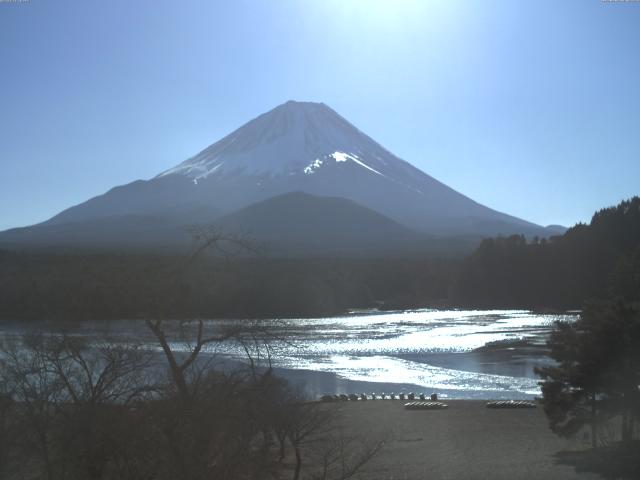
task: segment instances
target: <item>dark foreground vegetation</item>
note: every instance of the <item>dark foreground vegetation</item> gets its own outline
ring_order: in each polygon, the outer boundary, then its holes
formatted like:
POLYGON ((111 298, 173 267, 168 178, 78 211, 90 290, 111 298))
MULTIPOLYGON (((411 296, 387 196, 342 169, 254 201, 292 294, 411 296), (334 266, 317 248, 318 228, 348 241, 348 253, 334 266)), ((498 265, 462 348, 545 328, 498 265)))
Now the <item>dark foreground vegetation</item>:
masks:
POLYGON ((162 354, 146 350, 130 339, 93 339, 89 342, 75 337, 37 335, 3 341, 0 351, 0 479, 147 479, 256 479, 267 478, 346 479, 351 477, 381 449, 383 436, 353 436, 334 428, 332 423, 338 413, 334 406, 305 401, 283 381, 273 376, 267 362, 264 368, 256 368, 258 360, 268 360, 269 343, 252 329, 209 334, 201 321, 183 325, 183 336, 171 338, 162 321, 146 321, 162 354), (248 366, 245 370, 226 373, 213 368, 203 353, 207 345, 233 342, 247 351, 248 366), (190 347, 181 352, 173 351, 174 341, 184 342, 190 347))
POLYGON ((211 256, 199 256, 196 261, 187 261, 184 256, 120 254, 65 254, 0 251, 0 318, 14 320, 147 318, 159 312, 167 318, 226 317, 244 318, 313 316, 341 313, 351 308, 408 308, 434 306, 485 308, 489 307, 544 308, 561 309, 580 308, 585 300, 616 295, 631 300, 640 298, 640 198, 636 197, 617 206, 597 211, 589 225, 579 224, 560 236, 529 241, 521 236, 484 240, 475 252, 466 259, 406 257, 382 258, 266 258, 255 256, 227 259, 211 256))
POLYGON ((551 429, 563 437, 574 437, 581 435, 590 442, 592 449, 586 452, 558 454, 559 461, 574 465, 578 469, 600 473, 609 478, 640 478, 640 304, 618 301, 592 302, 587 305, 576 322, 561 322, 556 325, 548 342, 551 357, 556 361, 554 365, 535 370, 542 379, 543 404, 551 429))

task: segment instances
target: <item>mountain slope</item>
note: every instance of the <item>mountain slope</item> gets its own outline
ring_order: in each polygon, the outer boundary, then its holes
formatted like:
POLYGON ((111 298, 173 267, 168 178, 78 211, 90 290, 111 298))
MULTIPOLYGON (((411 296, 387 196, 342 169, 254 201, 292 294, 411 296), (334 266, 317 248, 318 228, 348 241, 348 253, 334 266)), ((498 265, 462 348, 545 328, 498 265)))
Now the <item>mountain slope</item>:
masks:
POLYGON ((186 245, 190 238, 188 232, 187 225, 175 219, 148 215, 115 215, 113 216, 87 219, 63 223, 48 223, 36 225, 31 227, 17 228, 0 233, 0 246, 10 248, 51 248, 67 250, 76 248, 93 250, 98 249, 161 249, 186 245))
MULTIPOLYGON (((248 241, 257 245, 267 254, 284 255, 354 255, 391 254, 395 252, 414 253, 428 250, 429 237, 413 231, 374 211, 342 198, 315 196, 299 192, 292 192, 267 199, 206 223, 228 232, 244 235, 248 241)), ((120 215, 62 223, 42 224, 37 226, 10 230, 2 234, 2 243, 29 247, 45 245, 66 249, 74 247, 109 249, 143 248, 160 249, 170 247, 186 249, 193 241, 190 229, 196 222, 189 223, 186 219, 159 217, 148 215, 120 215)), ((204 215, 211 212, 198 212, 204 215)))

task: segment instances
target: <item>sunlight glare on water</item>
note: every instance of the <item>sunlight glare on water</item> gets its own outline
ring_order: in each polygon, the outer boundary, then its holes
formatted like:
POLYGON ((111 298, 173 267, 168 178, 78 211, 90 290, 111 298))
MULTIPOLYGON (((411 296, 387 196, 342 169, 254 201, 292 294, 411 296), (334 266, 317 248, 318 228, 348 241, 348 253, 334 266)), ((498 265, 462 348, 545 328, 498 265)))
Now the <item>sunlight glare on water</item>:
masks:
POLYGON ((343 379, 384 384, 408 384, 440 391, 448 391, 462 399, 470 392, 481 395, 486 392, 527 397, 538 394, 539 390, 532 366, 547 361, 541 354, 521 351, 522 345, 506 349, 508 354, 498 358, 490 353, 478 349, 494 342, 524 342, 540 345, 554 321, 575 319, 575 315, 541 315, 523 310, 464 311, 418 310, 401 312, 355 314, 329 318, 283 320, 273 324, 273 328, 286 330, 294 341, 279 348, 275 365, 286 369, 333 373, 343 379))

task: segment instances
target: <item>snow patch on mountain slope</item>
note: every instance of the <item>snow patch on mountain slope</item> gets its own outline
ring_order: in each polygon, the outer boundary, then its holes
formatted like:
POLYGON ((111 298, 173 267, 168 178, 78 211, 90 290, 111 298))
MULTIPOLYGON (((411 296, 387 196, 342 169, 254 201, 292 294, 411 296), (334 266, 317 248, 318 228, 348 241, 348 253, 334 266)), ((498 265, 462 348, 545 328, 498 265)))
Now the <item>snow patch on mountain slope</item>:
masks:
POLYGON ((313 174, 315 170, 319 169, 322 165, 323 161, 319 159, 316 159, 307 166, 304 168, 303 172, 308 175, 313 174))
POLYGON ((330 154, 326 155, 324 160, 318 158, 310 163, 303 169, 303 173, 309 176, 325 164, 326 159, 333 159, 337 163, 339 163, 351 161, 359 165, 376 174, 384 176, 383 174, 367 165, 359 159, 358 155, 351 153, 336 151, 330 154))
POLYGON ((214 163, 202 160, 201 161, 190 163, 189 164, 183 163, 160 174, 158 177, 174 174, 181 174, 193 179, 197 185, 197 180, 204 179, 221 168, 224 162, 214 163))
POLYGON ((337 151, 329 155, 337 162, 345 162, 350 160, 363 167, 379 175, 383 175, 383 174, 367 165, 359 159, 357 155, 337 151))

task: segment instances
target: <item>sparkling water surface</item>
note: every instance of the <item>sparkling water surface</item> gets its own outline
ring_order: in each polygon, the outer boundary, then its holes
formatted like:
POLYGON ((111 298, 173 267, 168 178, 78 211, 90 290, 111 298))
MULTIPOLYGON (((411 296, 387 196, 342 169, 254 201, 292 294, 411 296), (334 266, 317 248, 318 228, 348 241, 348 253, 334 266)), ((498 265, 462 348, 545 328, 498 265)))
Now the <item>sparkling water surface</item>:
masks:
MULTIPOLYGON (((578 317, 573 313, 561 315, 539 314, 524 310, 425 310, 385 312, 355 312, 343 316, 309 319, 266 320, 254 323, 272 338, 269 352, 272 364, 278 373, 293 380, 313 396, 354 391, 436 392, 445 397, 462 398, 530 398, 540 393, 538 380, 533 371, 534 367, 551 363, 543 349, 545 339, 555 321, 573 321, 578 317)), ((113 336, 146 339, 149 348, 157 348, 142 322, 124 321, 88 323, 68 329, 71 333, 90 336, 106 329, 113 336)), ((246 362, 246 352, 237 344, 209 345, 203 352, 227 362, 246 362)), ((208 321, 208 329, 221 329, 244 321, 208 321)), ((187 350, 189 345, 175 341, 171 346, 176 350, 187 350)), ((4 327, 4 335, 10 334, 12 329, 4 327)))

